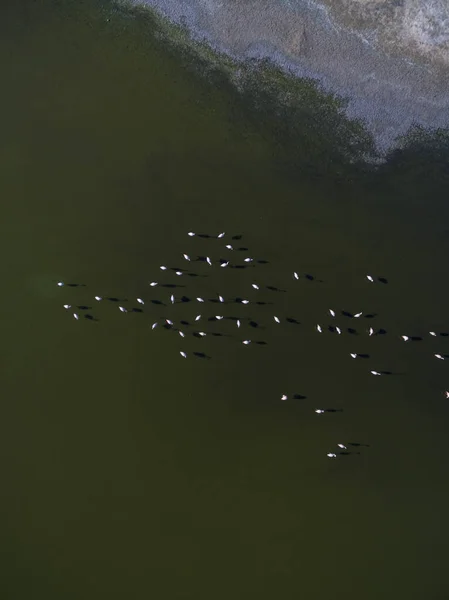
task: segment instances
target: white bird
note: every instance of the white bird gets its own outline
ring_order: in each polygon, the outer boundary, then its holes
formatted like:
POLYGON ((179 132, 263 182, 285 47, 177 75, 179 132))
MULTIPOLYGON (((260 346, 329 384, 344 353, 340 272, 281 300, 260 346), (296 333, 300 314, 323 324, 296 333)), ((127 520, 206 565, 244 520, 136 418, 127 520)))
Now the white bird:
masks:
POLYGON ((183 275, 182 271, 175 271, 175 273, 177 276, 181 276, 183 275))
POLYGON ((285 401, 286 400, 288 399, 288 396, 284 394, 284 395, 281 396, 281 400, 285 401))
POLYGON ((220 263, 220 267, 227 267, 229 263, 229 261, 227 261, 221 264, 220 263))
POLYGON ((319 333, 322 333, 322 329, 320 325, 318 324, 317 323, 316 328, 319 333))
POLYGON ((432 331, 429 331, 429 334, 432 336, 437 336, 436 332, 432 331))
POLYGON ((327 457, 331 458, 335 458, 338 456, 334 453, 327 453, 327 457))
POLYGON ((446 398, 449 398, 449 391, 445 391, 446 398))
POLYGON ((321 414, 325 412, 323 409, 315 409, 315 413, 321 414))
POLYGON ((199 297, 196 298, 198 302, 204 302, 204 299, 199 297))
POLYGON ((376 376, 380 376, 383 375, 379 372, 372 370, 371 369, 370 373, 376 376))
POLYGON ((150 282, 149 286, 150 285, 152 287, 157 286, 158 284, 158 282, 150 282))
POLYGON ((155 322, 153 323, 151 328, 154 329, 155 329, 158 324, 159 323, 155 322))
POLYGON ((293 275, 295 279, 299 280, 299 276, 297 272, 294 272, 293 275))
POLYGON ((122 306, 119 306, 119 310, 122 312, 128 312, 126 308, 122 306))
POLYGON ((251 342, 251 340, 244 340, 242 343, 246 345, 250 344, 251 342))
POLYGON ((74 316, 75 320, 79 320, 79 315, 75 313, 73 313, 73 318, 74 316))
POLYGON ((183 257, 188 261, 190 261, 191 260, 189 256, 187 254, 183 254, 183 257))
POLYGON ((219 294, 218 298, 221 303, 224 303, 224 298, 220 295, 219 294))
POLYGON ((171 303, 174 304, 175 302, 175 300, 174 295, 171 295, 170 298, 171 303))
POLYGON ((339 335, 341 335, 341 333, 342 333, 340 328, 339 328, 337 325, 336 330, 339 335))
POLYGON ((403 341, 407 341, 411 338, 409 336, 403 335, 401 336, 399 337, 401 337, 403 341))
POLYGON ((179 335, 184 338, 185 336, 185 334, 181 331, 179 331, 179 335))
POLYGON ((218 238, 223 238, 225 234, 225 232, 220 233, 217 237, 218 238))
POLYGON ((162 265, 161 267, 160 265, 160 269, 165 271, 166 269, 167 271, 167 267, 162 265))
POLYGON ((212 266, 212 262, 210 258, 208 257, 206 257, 206 262, 210 265, 208 266, 212 266))
POLYGON ((185 352, 181 351, 180 350, 180 355, 185 358, 187 358, 187 354, 185 352))
POLYGON ((361 312, 354 314, 354 318, 359 318, 363 313, 364 312, 361 312))
POLYGON ((143 299, 139 298, 137 298, 137 302, 140 304, 144 305, 144 303, 143 299))
POLYGON ((172 326, 173 325, 173 321, 172 321, 169 319, 165 319, 165 321, 167 324, 172 326))
POLYGON ((369 329, 369 336, 372 336, 374 334, 374 330, 371 326, 369 329))
POLYGON ((273 317, 275 322, 279 324, 280 323, 280 319, 276 316, 273 317))
POLYGON ((221 316, 216 316, 214 317, 218 320, 221 320, 225 317, 221 316))
POLYGON ((336 315, 335 311, 334 311, 331 309, 329 309, 329 314, 333 317, 337 316, 336 315))
POLYGON ((444 358, 441 354, 434 354, 435 357, 441 360, 445 360, 445 356, 444 358))
POLYGON ((188 234, 190 237, 195 236, 195 233, 193 232, 188 232, 188 234))
POLYGON ((357 358, 357 354, 355 353, 351 353, 350 355, 353 359, 357 358))
POLYGON ((254 284, 251 284, 254 289, 258 290, 260 289, 258 285, 253 283, 254 284))
POLYGON ((239 329, 241 324, 240 321, 240 320, 237 320, 236 324, 239 329))
POLYGON ((64 282, 61 281, 56 284, 60 287, 64 286, 64 282))
POLYGON ((347 449, 347 446, 341 443, 338 443, 337 446, 342 449, 347 449))
POLYGON ((94 299, 97 301, 101 301, 102 299, 102 297, 98 296, 94 296, 94 299))
POLYGON ((246 304, 250 303, 249 302, 249 300, 242 300, 241 303, 246 304))
POLYGON ((372 276, 371 275, 367 275, 366 277, 370 282, 374 282, 374 280, 372 276))
POLYGON ((206 336, 206 333, 201 331, 197 333, 199 334, 199 335, 203 337, 206 336))
POLYGON ((71 307, 72 306, 68 304, 64 304, 63 307, 66 309, 70 309, 71 307))
POLYGON ((201 315, 197 315, 195 318, 195 321, 199 321, 201 317, 201 315))
POLYGON ((230 250, 234 250, 233 249, 232 245, 228 244, 230 245, 226 245, 225 247, 230 250))
POLYGON ((253 262, 254 259, 249 257, 248 257, 244 259, 244 262, 253 262))

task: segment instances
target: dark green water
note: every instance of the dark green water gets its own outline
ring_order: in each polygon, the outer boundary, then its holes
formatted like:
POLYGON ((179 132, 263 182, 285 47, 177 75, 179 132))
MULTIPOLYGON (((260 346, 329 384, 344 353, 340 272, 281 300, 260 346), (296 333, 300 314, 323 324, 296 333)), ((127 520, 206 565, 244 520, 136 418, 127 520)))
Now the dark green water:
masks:
POLYGON ((447 308, 449 232, 446 157, 417 150, 397 154, 375 174, 335 165, 305 137, 292 161, 291 142, 277 135, 273 121, 263 120, 228 87, 212 85, 154 39, 146 23, 109 14, 106 3, 19 2, 0 9, 1 143, 2 356, 1 361, 1 597, 6 600, 37 599, 285 599, 440 600, 447 598, 449 405, 442 392, 449 386, 447 364, 432 357, 433 352, 449 353, 449 338, 430 338, 428 330, 449 331, 447 308), (242 270, 193 265, 197 278, 161 275, 159 264, 187 267, 180 254, 209 254, 215 260, 227 255, 221 240, 188 239, 188 230, 240 234, 249 255, 269 262, 242 270), (175 294, 257 298, 250 283, 278 286, 288 292, 257 292, 266 305, 200 304, 152 305, 149 299, 168 301, 171 289, 147 286, 152 279, 184 285, 175 294), (240 332, 231 320, 201 325, 207 331, 228 334, 199 340, 149 326, 158 318, 192 319, 196 313, 242 317, 240 332), (354 327, 360 335, 316 333, 314 323, 331 324, 328 308, 378 314, 373 320, 338 318, 341 328, 354 327), (94 294, 127 298, 131 308, 137 295, 147 299, 143 313, 121 313, 113 302, 94 303, 94 294), (326 459, 338 441, 370 444, 360 454, 326 459), (73 320, 62 304, 87 305, 99 321, 73 320), (389 285, 367 283, 365 273, 387 276, 389 285), (292 272, 311 273, 324 282, 292 279, 292 272), (404 344, 399 334, 423 335, 424 341, 404 344), (87 284, 82 288, 56 287, 59 279, 87 284), (315 415, 319 407, 344 408, 342 413, 315 415), (370 352, 370 360, 351 361, 350 352, 370 352), (369 369, 393 370, 394 376, 371 377, 369 369), (365 330, 372 324, 388 334, 368 337, 365 330), (204 351, 212 360, 194 359, 192 351, 204 351), (242 346, 245 337, 268 344, 242 346), (261 325, 257 330, 248 325, 249 317, 261 325), (294 401, 294 392, 308 397, 294 401))

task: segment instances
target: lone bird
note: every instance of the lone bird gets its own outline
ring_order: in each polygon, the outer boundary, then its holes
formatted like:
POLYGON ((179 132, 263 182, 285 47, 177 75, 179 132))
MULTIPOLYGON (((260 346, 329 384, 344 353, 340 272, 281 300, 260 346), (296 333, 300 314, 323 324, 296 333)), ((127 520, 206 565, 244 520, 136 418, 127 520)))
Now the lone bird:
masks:
POLYGON ((297 272, 294 272, 293 275, 296 280, 299 280, 299 276, 297 272))
POLYGON ((434 355, 437 359, 444 360, 445 360, 445 357, 440 354, 434 354, 434 355))
POLYGON ((150 282, 149 286, 150 285, 152 287, 156 286, 159 284, 156 282, 150 282))
POLYGON ((280 324, 280 319, 276 316, 273 317, 275 322, 279 324, 280 324))
POLYGON ((196 235, 194 232, 188 232, 188 236, 192 237, 196 235))
POLYGON ((223 238, 225 236, 225 232, 220 233, 217 237, 218 238, 223 238))
POLYGON ((128 312, 126 308, 122 306, 119 306, 119 310, 124 313, 128 312))
POLYGON ((75 320, 79 320, 79 315, 75 313, 73 313, 73 318, 74 316, 75 320))
POLYGON ((102 299, 102 297, 98 296, 94 296, 94 299, 97 301, 101 301, 102 299))
POLYGON ((210 265, 208 266, 212 266, 212 262, 210 258, 211 257, 206 257, 206 262, 210 265))
POLYGON ((320 325, 318 324, 317 323, 316 328, 319 333, 322 333, 322 329, 320 325))
POLYGON ((284 395, 281 396, 281 400, 285 401, 286 400, 288 399, 288 396, 284 394, 284 395))
POLYGON ((338 456, 334 453, 327 453, 327 457, 331 458, 335 458, 338 456))
POLYGON ((144 300, 140 298, 137 298, 137 302, 140 304, 144 305, 144 300))
POLYGON ((72 306, 68 304, 64 304, 63 307, 66 309, 70 309, 71 307, 72 306))
POLYGON ((185 352, 181 351, 180 350, 180 355, 185 358, 187 358, 187 354, 185 352))
POLYGON ((336 315, 335 311, 331 309, 329 309, 329 314, 333 317, 337 316, 336 315))
POLYGON ((366 275, 366 278, 369 280, 367 281, 374 282, 374 278, 370 275, 366 275))
POLYGON ((190 261, 191 260, 189 256, 187 254, 183 254, 183 257, 188 261, 190 261))
POLYGON ((246 345, 250 344, 251 342, 251 340, 243 340, 243 341, 242 343, 246 345))
POLYGON ((160 265, 160 269, 164 271, 167 270, 167 267, 162 265, 161 267, 160 265))
POLYGON ((254 289, 258 290, 260 289, 258 285, 253 283, 254 284, 251 284, 254 289))
POLYGON ((374 370, 371 370, 370 373, 376 376, 380 376, 383 374, 374 370))
POLYGON ((220 267, 227 267, 229 263, 229 261, 227 261, 221 264, 220 263, 220 267))
POLYGON ((197 315, 195 318, 195 321, 199 321, 201 317, 201 315, 197 315))

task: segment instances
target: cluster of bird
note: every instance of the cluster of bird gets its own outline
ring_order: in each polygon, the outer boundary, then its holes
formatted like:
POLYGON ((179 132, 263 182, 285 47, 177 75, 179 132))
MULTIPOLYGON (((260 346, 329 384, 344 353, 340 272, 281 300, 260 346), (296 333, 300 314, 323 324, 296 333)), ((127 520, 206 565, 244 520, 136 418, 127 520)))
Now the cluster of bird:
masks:
MULTIPOLYGON (((221 258, 217 261, 213 261, 208 255, 191 257, 188 253, 183 253, 182 257, 187 262, 202 262, 207 264, 209 268, 216 266, 220 268, 241 269, 258 264, 267 264, 267 260, 258 260, 246 255, 242 264, 229 258, 221 258)), ((268 303, 259 300, 255 301, 239 297, 225 299, 222 295, 217 294, 216 298, 208 299, 198 296, 195 301, 201 305, 207 301, 220 304, 233 303, 244 305, 252 304, 263 305, 268 303)), ((104 297, 96 294, 93 298, 97 303, 106 300, 116 303, 121 313, 136 312, 144 312, 141 307, 127 308, 124 304, 125 300, 115 297, 104 297)), ((176 328, 173 320, 165 317, 153 322, 150 329, 154 330, 159 324, 167 329, 176 331, 182 339, 187 335, 181 328, 176 328)), ((179 267, 169 267, 161 264, 160 271, 173 273, 178 277, 197 277, 198 273, 179 267)), ((345 444, 341 443, 336 444, 340 451, 326 453, 328 458, 335 458, 339 455, 354 454, 348 450, 348 446, 360 447, 369 445, 354 442, 345 444)), ((232 320, 239 330, 245 317, 235 316, 214 315, 206 318, 210 321, 232 320)), ((203 233, 197 233, 190 231, 187 236, 203 238, 221 239, 225 237, 225 231, 215 235, 203 233)), ((169 299, 171 305, 190 302, 194 299, 186 296, 177 297, 172 293, 169 299)), ((343 316, 358 319, 363 315, 369 319, 376 315, 361 312, 353 313, 346 311, 340 311, 343 316)), ((152 288, 158 286, 168 288, 184 287, 173 283, 166 283, 152 280, 148 285, 152 288)), ((368 274, 365 279, 372 284, 377 282, 387 284, 388 280, 383 277, 374 277, 368 274)), ((224 246, 225 250, 230 253, 234 251, 247 252, 249 248, 235 247, 230 243, 224 246)), ((62 287, 86 287, 85 284, 58 281, 57 286, 62 287)), ((386 330, 369 327, 367 331, 368 336, 385 334, 386 330)), ((422 340, 420 336, 403 335, 399 337, 405 342, 422 340)), ((338 412, 339 409, 325 408, 317 408, 314 413, 321 414, 329 412, 338 412)), ((373 376, 392 375, 390 371, 369 370, 373 376)), ((342 331, 340 327, 329 325, 326 330, 341 335, 342 331)), ((369 354, 350 353, 351 359, 369 358, 369 354)), ((205 331, 196 330, 191 334, 198 338, 202 338, 209 334, 205 331)), ((194 357, 206 359, 212 358, 203 352, 191 352, 194 357)), ((84 318, 96 321, 99 320, 90 313, 84 312, 84 318)), ((158 305, 167 306, 162 300, 153 299, 148 302, 158 305)), ((322 334, 326 328, 319 324, 315 324, 315 328, 318 333, 322 334)), ((440 360, 445 360, 449 355, 435 353, 434 357, 440 360)), ((448 336, 449 334, 429 331, 430 336, 448 336)), ((204 319, 201 313, 193 317, 196 324, 204 319)), ((137 296, 136 301, 140 306, 144 306, 147 301, 137 296)), ((188 359, 188 353, 182 349, 178 352, 183 359, 188 359)), ((78 305, 77 309, 87 311, 92 307, 85 305, 78 305)), ((242 344, 246 346, 254 342, 250 339, 241 339, 242 344)), ((256 291, 261 289, 257 283, 251 282, 251 288, 256 291)), ((242 235, 233 235, 230 241, 234 242, 241 239, 242 235)), ((186 327, 190 325, 189 321, 180 320, 180 326, 186 327)), ((286 291, 272 286, 263 286, 273 291, 286 291)), ((336 318, 337 314, 335 310, 329 309, 329 314, 332 318, 336 318)), ((278 324, 282 322, 280 317, 272 315, 274 322, 278 324)), ((305 279, 312 281, 316 278, 309 274, 304 274, 305 279)), ((248 318, 249 326, 258 327, 257 323, 248 318)), ((293 272, 292 278, 299 281, 300 276, 297 272, 293 272)), ((78 321, 81 315, 77 312, 73 312, 73 318, 78 321)), ((69 303, 62 306, 68 311, 73 307, 69 303)), ((282 394, 280 399, 284 401, 288 400, 288 395, 282 394)), ((299 323, 295 319, 287 318, 286 322, 299 323)), ((357 333, 353 328, 347 328, 348 333, 357 333)), ((444 395, 449 399, 449 391, 445 390, 444 395)), ((255 341, 256 344, 263 345, 267 342, 255 341)), ((210 333, 215 336, 223 335, 219 333, 210 333)))

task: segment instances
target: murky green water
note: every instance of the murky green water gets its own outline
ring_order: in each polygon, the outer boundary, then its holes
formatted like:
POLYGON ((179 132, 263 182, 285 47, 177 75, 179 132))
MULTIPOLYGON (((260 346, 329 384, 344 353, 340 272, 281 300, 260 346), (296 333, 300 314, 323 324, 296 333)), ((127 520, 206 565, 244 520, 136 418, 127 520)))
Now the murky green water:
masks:
POLYGON ((443 394, 449 382, 446 364, 433 358, 433 352, 449 353, 449 338, 431 339, 427 330, 449 331, 447 314, 449 229, 445 156, 415 151, 398 155, 377 173, 365 174, 335 164, 306 137, 293 161, 290 144, 225 86, 212 85, 154 39, 145 22, 111 16, 104 3, 17 2, 1 9, 1 169, 2 329, 1 500, 2 598, 225 599, 267 598, 432 600, 447 598, 449 405, 443 394), (215 261, 227 256, 223 240, 188 238, 189 231, 243 235, 239 263, 245 255, 269 262, 232 270, 182 261, 182 253, 208 255, 215 261), (372 320, 337 318, 344 334, 316 333, 314 324, 331 325, 328 308, 377 314, 372 320), (169 306, 172 291, 178 296, 249 297, 251 305, 186 302, 169 306), (138 296, 146 300, 143 313, 120 313, 115 302, 94 302, 94 294, 117 297, 130 309, 138 296), (360 454, 326 459, 338 442, 361 442, 360 454), (150 323, 169 316, 177 323, 188 319, 185 338, 150 323), (62 304, 86 305, 98 321, 74 320, 62 304), (164 275, 160 264, 189 268, 199 277, 164 275), (193 316, 202 311, 206 339, 193 338, 193 316), (204 319, 219 313, 243 320, 240 331, 230 318, 215 324, 204 319), (367 283, 365 273, 388 277, 389 285, 367 283), (425 339, 405 345, 397 338, 405 332, 425 339), (186 287, 150 289, 153 279, 186 287), (368 337, 368 326, 383 327, 388 334, 368 337), (393 376, 371 377, 369 369, 392 370, 393 376), (343 408, 343 412, 315 415, 319 407, 343 408), (349 352, 370 353, 371 359, 352 361, 349 352), (288 291, 251 290, 251 282, 288 291), (322 280, 292 279, 293 270, 322 280), (56 287, 60 279, 87 287, 56 287), (211 360, 196 359, 194 351, 205 352, 211 360))

